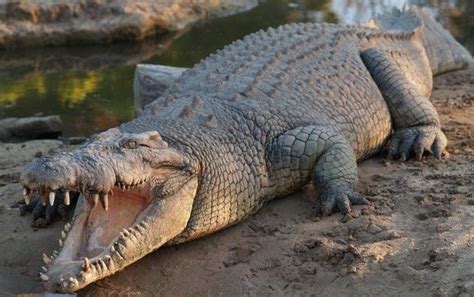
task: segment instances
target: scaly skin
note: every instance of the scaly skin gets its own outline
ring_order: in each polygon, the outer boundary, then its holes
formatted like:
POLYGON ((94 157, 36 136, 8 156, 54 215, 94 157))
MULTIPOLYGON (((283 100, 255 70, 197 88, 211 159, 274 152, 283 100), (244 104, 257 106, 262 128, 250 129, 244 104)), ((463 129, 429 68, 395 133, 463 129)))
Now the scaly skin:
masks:
POLYGON ((419 159, 426 150, 441 158, 446 142, 436 111, 428 100, 431 91, 433 74, 465 67, 473 58, 424 11, 411 7, 401 12, 395 10, 375 22, 376 28, 322 24, 294 24, 252 34, 209 57, 188 71, 161 97, 147 107, 143 116, 99 135, 86 146, 73 153, 35 160, 21 176, 28 200, 33 189, 43 193, 42 201, 47 202, 48 192, 72 190, 82 192, 86 198, 76 214, 73 226, 67 228, 62 251, 52 259, 46 258, 49 265, 41 276, 48 290, 73 291, 119 270, 163 245, 183 242, 209 234, 238 222, 256 211, 268 200, 294 192, 310 181, 316 184, 324 215, 338 210, 348 214, 352 204, 364 203, 365 199, 352 190, 357 178, 356 162, 380 150, 394 131, 389 146, 389 154, 406 160, 412 153, 419 159), (111 209, 107 212, 93 207, 100 201, 107 200, 111 209), (122 190, 130 186, 135 188, 131 195, 122 190), (106 219, 111 211, 113 224, 106 219), (108 227, 119 229, 109 234, 108 227), (434 43, 440 48, 431 49, 434 43))

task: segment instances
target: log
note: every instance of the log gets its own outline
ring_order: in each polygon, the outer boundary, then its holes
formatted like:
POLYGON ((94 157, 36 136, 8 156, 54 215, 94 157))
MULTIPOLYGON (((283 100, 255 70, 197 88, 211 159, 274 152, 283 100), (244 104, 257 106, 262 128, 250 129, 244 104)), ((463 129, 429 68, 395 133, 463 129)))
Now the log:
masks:
POLYGON ((52 115, 50 116, 18 118, 7 118, 0 120, 0 141, 21 140, 49 138, 56 138, 62 134, 62 130, 63 128, 61 118, 57 115, 52 115))
POLYGON ((182 73, 188 69, 188 68, 175 67, 159 65, 143 64, 137 64, 135 71, 133 88, 134 100, 134 105, 135 111, 139 113, 143 108, 146 105, 153 101, 157 98, 180 77, 182 73))

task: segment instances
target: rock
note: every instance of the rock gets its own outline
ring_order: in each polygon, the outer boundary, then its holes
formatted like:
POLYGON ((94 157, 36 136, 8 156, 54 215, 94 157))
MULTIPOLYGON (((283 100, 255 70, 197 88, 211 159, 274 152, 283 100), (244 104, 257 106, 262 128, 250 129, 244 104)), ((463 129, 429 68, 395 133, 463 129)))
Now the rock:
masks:
POLYGON ((67 137, 63 138, 60 138, 60 140, 62 140, 64 144, 71 145, 77 145, 85 143, 88 139, 87 137, 67 137))
POLYGON ((19 118, 8 118, 0 120, 0 141, 33 139, 48 138, 56 138, 62 134, 62 121, 58 115, 50 115, 52 116, 19 118))
POLYGON ((172 85, 175 81, 187 68, 174 67, 158 65, 144 64, 138 64, 135 71, 134 78, 133 92, 134 94, 134 104, 135 110, 140 110, 147 104, 151 102, 161 95, 168 87, 172 85))
POLYGON ((78 1, 80 0, 60 1, 38 0, 34 1, 22 0, 6 0, 0 2, 0 48, 79 44, 89 43, 108 43, 123 40, 140 40, 157 34, 182 30, 191 24, 215 15, 221 15, 233 13, 253 7, 258 4, 256 0, 119 0, 114 1, 98 0, 78 1))

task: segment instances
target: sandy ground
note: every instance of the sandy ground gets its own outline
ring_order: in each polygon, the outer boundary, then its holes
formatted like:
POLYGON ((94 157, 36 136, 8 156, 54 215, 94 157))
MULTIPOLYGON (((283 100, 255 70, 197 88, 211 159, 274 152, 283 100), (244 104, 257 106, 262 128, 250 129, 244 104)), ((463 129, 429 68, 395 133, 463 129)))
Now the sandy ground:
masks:
MULTIPOLYGON (((238 295, 265 296, 297 295, 332 296, 350 295, 357 296, 474 296, 474 69, 438 76, 432 99, 440 113, 444 129, 450 141, 449 146, 450 158, 439 162, 429 157, 420 162, 385 162, 380 156, 366 161, 359 166, 360 180, 359 190, 370 199, 372 205, 355 208, 353 219, 342 219, 340 214, 322 218, 317 216, 315 203, 310 190, 274 201, 244 222, 214 235, 178 246, 160 249, 119 273, 79 291, 79 296, 136 296, 167 295, 234 296, 238 295)), ((21 196, 18 178, 21 168, 34 154, 69 149, 57 141, 34 141, 21 144, 0 144, 0 295, 42 291, 37 272, 41 266, 40 255, 57 247, 57 239, 63 223, 58 222, 48 229, 35 230, 30 227, 31 217, 20 217, 18 209, 13 209, 9 206, 21 196)))

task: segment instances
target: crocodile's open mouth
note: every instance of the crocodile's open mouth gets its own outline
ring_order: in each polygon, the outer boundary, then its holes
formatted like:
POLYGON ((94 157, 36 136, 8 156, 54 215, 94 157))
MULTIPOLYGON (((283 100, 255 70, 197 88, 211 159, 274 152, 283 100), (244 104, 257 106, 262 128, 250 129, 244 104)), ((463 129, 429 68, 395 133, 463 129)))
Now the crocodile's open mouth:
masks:
MULTIPOLYGON (((40 274, 44 285, 49 291, 72 292, 84 287, 90 283, 115 273, 173 239, 185 228, 190 216, 194 197, 197 190, 197 178, 192 177, 178 187, 176 191, 165 197, 154 196, 155 187, 153 183, 149 181, 141 182, 132 186, 116 185, 107 196, 107 202, 100 207, 95 194, 87 193, 82 193, 77 205, 75 213, 71 224, 66 224, 59 240, 59 251, 54 251, 51 257, 43 254, 44 265, 40 274)), ((26 192, 33 190, 26 188, 26 192)))
POLYGON ((49 289, 63 291, 73 290, 86 280, 89 274, 96 278, 101 275, 108 275, 107 270, 115 271, 117 263, 126 260, 127 256, 126 250, 133 242, 142 241, 146 235, 147 223, 147 215, 151 210, 151 187, 148 181, 132 187, 119 184, 114 187, 112 192, 108 193, 106 203, 102 199, 101 207, 90 193, 82 194, 77 206, 72 224, 66 224, 59 240, 59 251, 54 251, 52 256, 43 255, 43 259, 46 264, 40 276, 49 289))
POLYGON ((94 204, 88 199, 84 199, 85 203, 81 203, 74 219, 76 222, 66 238, 65 249, 69 237, 77 239, 75 247, 69 247, 76 250, 70 252, 73 259, 84 259, 86 256, 90 259, 102 256, 113 247, 114 239, 121 239, 128 233, 139 232, 140 228, 138 224, 142 221, 143 217, 142 215, 150 203, 150 187, 148 183, 141 187, 128 190, 123 190, 118 187, 114 187, 113 193, 109 198, 107 210, 103 207, 94 207, 94 204), (81 243, 79 246, 77 242, 81 243))

